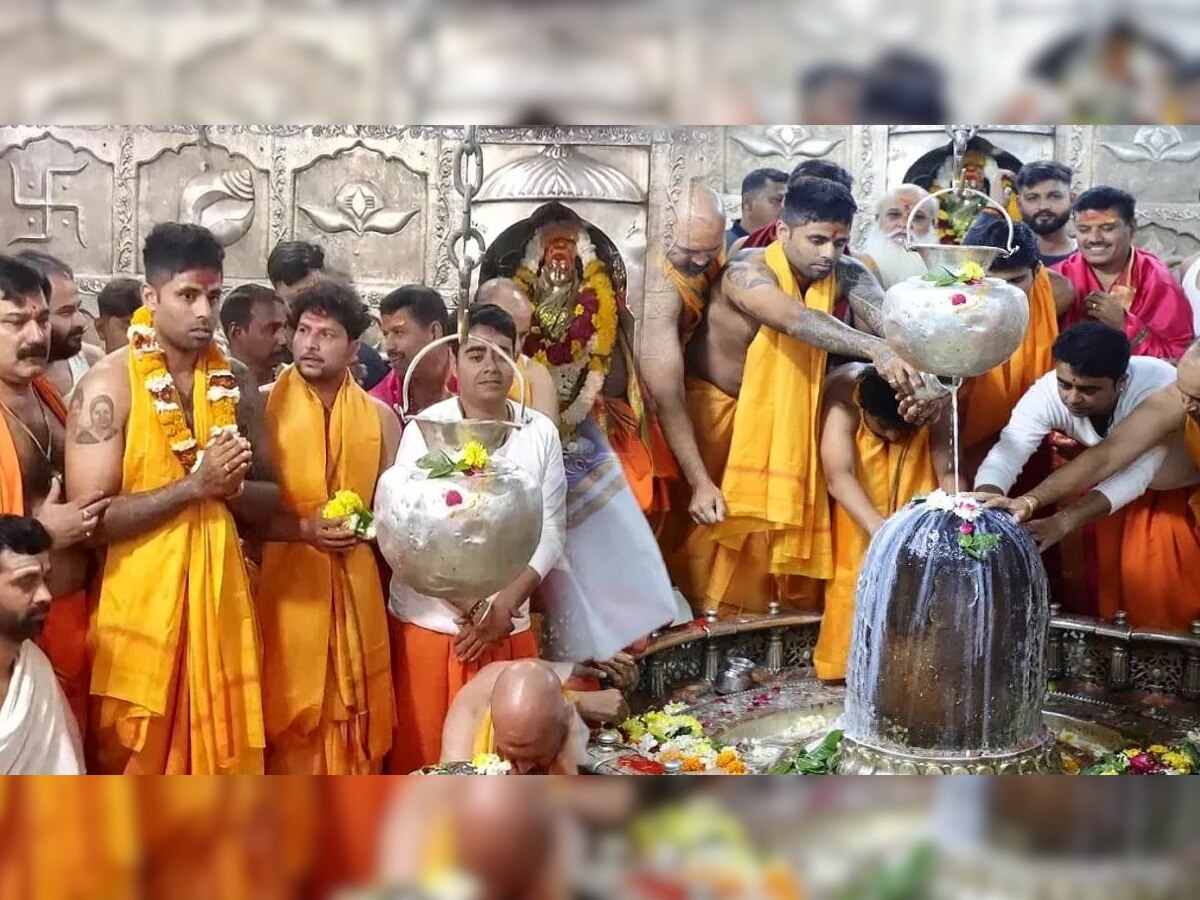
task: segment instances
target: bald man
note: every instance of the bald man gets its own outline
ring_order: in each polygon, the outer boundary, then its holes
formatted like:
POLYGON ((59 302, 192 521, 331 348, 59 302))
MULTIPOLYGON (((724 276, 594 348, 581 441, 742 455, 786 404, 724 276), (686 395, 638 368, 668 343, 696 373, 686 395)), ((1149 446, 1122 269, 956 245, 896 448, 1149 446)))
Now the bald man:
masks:
MULTIPOLYGON (((1019 521, 1029 521, 1039 509, 1078 495, 1127 468, 1152 449, 1181 438, 1197 470, 1193 484, 1200 482, 1200 342, 1194 342, 1179 360, 1176 381, 1152 393, 1107 434, 1106 438, 1068 463, 1022 497, 993 499, 986 505, 1009 510, 1019 521)), ((1159 510, 1156 524, 1161 531, 1164 517, 1170 517, 1168 548, 1144 561, 1138 598, 1125 598, 1141 621, 1133 624, 1186 631, 1191 621, 1200 617, 1200 593, 1187 581, 1200 566, 1200 489, 1196 489, 1174 509, 1159 510)), ((1108 500, 1094 488, 1063 512, 1030 523, 1028 527, 1043 548, 1053 544, 1073 526, 1109 514, 1108 500)))
POLYGON ((486 665, 456 697, 446 718, 442 739, 442 761, 447 762, 469 760, 479 753, 493 753, 511 764, 514 774, 576 774, 585 757, 588 733, 584 718, 599 723, 619 724, 629 713, 621 693, 614 689, 576 694, 565 689, 564 684, 577 670, 572 664, 553 664, 538 660, 517 660, 486 665))
MULTIPOLYGON (((516 347, 520 350, 524 345, 532 324, 533 306, 528 297, 516 282, 509 278, 494 278, 480 285, 475 296, 475 305, 497 305, 511 316, 517 329, 516 347)), ((545 366, 521 352, 516 361, 525 381, 525 403, 549 418, 558 426, 559 420, 559 407, 557 393, 552 376, 545 366)), ((518 386, 515 381, 509 398, 519 403, 518 386)))
POLYGON ((690 489, 689 514, 697 521, 720 522, 727 512, 724 498, 704 464, 687 406, 684 378, 684 351, 700 323, 723 264, 725 216, 720 197, 713 189, 698 182, 691 182, 678 212, 675 239, 663 258, 664 273, 673 288, 651 313, 650 309, 644 318, 639 360, 646 388, 657 406, 657 417, 668 445, 690 489))
POLYGON ((506 778, 427 778, 410 781, 397 796, 385 820, 378 849, 377 884, 395 889, 408 888, 423 891, 420 896, 467 896, 481 900, 568 900, 572 897, 571 878, 577 871, 569 864, 578 848, 578 823, 560 801, 560 793, 546 790, 546 782, 506 778))

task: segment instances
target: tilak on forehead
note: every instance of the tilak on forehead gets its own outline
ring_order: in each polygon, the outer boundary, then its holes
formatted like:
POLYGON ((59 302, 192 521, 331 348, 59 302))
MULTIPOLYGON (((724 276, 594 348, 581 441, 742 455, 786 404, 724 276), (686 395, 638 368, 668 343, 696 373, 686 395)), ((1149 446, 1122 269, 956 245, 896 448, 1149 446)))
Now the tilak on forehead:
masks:
POLYGON ((1076 223, 1081 225, 1094 226, 1109 224, 1115 224, 1123 221, 1117 212, 1110 210, 1098 210, 1090 209, 1078 212, 1075 217, 1076 223))

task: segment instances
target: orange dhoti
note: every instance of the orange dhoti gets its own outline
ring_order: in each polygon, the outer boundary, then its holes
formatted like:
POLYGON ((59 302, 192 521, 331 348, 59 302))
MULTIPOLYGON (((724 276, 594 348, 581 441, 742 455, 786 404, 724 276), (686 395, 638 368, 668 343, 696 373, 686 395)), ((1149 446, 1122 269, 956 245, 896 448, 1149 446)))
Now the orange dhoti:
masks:
MULTIPOLYGON (((835 505, 833 516, 834 575, 825 592, 824 612, 814 656, 815 673, 824 680, 839 680, 845 678, 854 618, 856 590, 860 568, 871 538, 840 505, 835 505)), ((877 436, 861 422, 856 435, 857 459, 857 477, 876 510, 885 518, 893 514, 915 496, 931 491, 938 486, 929 445, 929 429, 920 429, 903 442, 888 443, 877 436)))
MULTIPOLYGON (((93 699, 90 725, 101 773, 188 774, 262 774, 264 738, 260 685, 259 632, 236 525, 225 502, 206 500, 188 506, 159 526, 108 546, 95 621, 96 656, 91 684, 93 699)), ((186 477, 156 414, 153 397, 141 381, 132 349, 129 354, 131 401, 123 463, 122 493, 144 493, 163 488, 186 477)), ((213 421, 205 390, 197 390, 192 404, 196 434, 210 435, 213 421)), ((200 357, 194 375, 196 385, 207 385, 209 357, 200 357)))
POLYGON ((482 667, 494 662, 538 657, 537 644, 530 630, 514 634, 490 648, 478 659, 471 662, 459 661, 454 654, 454 635, 440 633, 389 617, 391 636, 392 668, 397 708, 396 736, 388 764, 390 774, 405 774, 440 761, 442 733, 448 711, 456 695, 482 667))
MULTIPOLYGON (((681 549, 672 555, 672 577, 697 611, 765 612, 773 599, 789 609, 818 610, 825 580, 833 576, 833 561, 829 505, 818 454, 819 418, 826 359, 826 352, 763 326, 747 350, 741 391, 736 399, 697 379, 687 379, 687 402, 701 454, 709 473, 721 488, 728 507, 728 519, 716 526, 693 525, 681 549)), ((813 284, 802 295, 778 242, 767 250, 764 259, 777 276, 781 289, 812 309, 828 313, 837 291, 833 275, 813 284)))
MULTIPOLYGON (((268 746, 267 769, 270 774, 367 774, 380 771, 393 738, 394 708, 390 670, 386 608, 373 549, 365 542, 342 554, 327 553, 302 542, 268 542, 264 547, 257 601, 261 614, 263 641, 263 695, 268 746)), ((344 380, 327 417, 322 402, 293 367, 279 377, 267 403, 266 434, 277 469, 284 510, 303 519, 316 514, 338 490, 354 491, 369 507, 380 470, 382 430, 374 401, 348 377, 344 380)))
POLYGON ((1150 490, 1115 514, 1096 523, 1095 532, 1096 553, 1099 569, 1099 615, 1108 620, 1119 611, 1126 611, 1131 627, 1185 632, 1194 620, 1200 619, 1200 592, 1191 580, 1191 574, 1200 571, 1200 526, 1188 502, 1197 491, 1193 486, 1167 491, 1150 490))
MULTIPOLYGON (((87 641, 89 612, 86 588, 65 596, 54 598, 42 632, 35 641, 48 657, 82 733, 86 734, 89 680, 87 641)), ((29 515, 21 474, 20 462, 6 417, 0 415, 0 513, 20 516, 29 515)), ((47 379, 40 377, 33 381, 33 387, 44 405, 63 425, 66 421, 67 411, 55 389, 47 379)))

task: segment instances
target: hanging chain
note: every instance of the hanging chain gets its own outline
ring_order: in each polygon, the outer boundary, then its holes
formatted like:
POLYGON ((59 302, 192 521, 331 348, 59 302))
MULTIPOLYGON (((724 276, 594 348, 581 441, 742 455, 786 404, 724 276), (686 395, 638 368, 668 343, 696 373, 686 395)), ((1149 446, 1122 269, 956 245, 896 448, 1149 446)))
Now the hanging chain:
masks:
POLYGON ((459 275, 459 292, 457 306, 457 329, 461 335, 465 329, 467 308, 470 300, 471 277, 473 270, 481 264, 486 247, 483 235, 472 225, 472 203, 483 184, 483 163, 481 147, 477 139, 477 126, 472 125, 467 127, 464 137, 455 151, 453 162, 453 184, 463 201, 461 224, 449 237, 448 256, 459 275), (458 247, 460 240, 462 244, 461 256, 458 247), (469 246, 473 241, 476 252, 469 246))
POLYGON ((952 142, 953 154, 953 186, 956 194, 963 195, 965 184, 965 157, 969 142, 978 134, 978 126, 949 125, 944 127, 952 142))

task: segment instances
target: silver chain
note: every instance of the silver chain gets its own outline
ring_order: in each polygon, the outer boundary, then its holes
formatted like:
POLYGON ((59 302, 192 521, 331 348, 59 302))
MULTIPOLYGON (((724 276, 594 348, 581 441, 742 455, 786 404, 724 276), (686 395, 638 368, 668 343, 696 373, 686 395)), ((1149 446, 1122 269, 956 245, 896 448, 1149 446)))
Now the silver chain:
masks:
POLYGON ((477 126, 467 126, 464 137, 455 151, 453 162, 453 181, 455 189, 464 200, 460 227, 450 235, 447 251, 449 259, 459 274, 459 291, 457 307, 457 325, 460 334, 465 327, 467 308, 469 304, 472 271, 481 264, 486 247, 484 237, 472 223, 472 201, 483 185, 483 167, 482 150, 477 138, 477 126), (473 241, 478 252, 472 253, 470 245, 473 241), (460 241, 462 245, 461 256, 458 247, 460 241))

